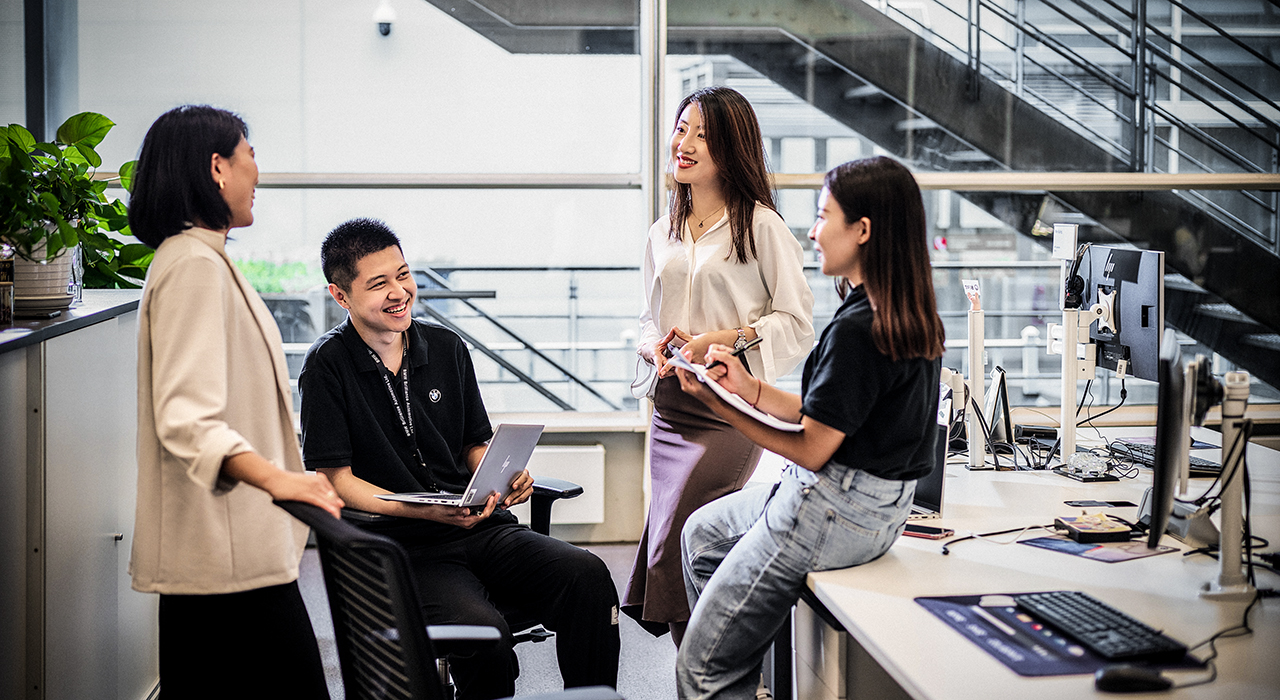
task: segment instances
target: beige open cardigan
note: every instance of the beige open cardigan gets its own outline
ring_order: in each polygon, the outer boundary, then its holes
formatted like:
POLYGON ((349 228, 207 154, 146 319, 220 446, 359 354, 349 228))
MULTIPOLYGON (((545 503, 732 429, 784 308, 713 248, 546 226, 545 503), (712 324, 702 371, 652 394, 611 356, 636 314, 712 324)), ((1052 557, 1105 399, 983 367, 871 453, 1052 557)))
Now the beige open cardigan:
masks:
POLYGON ((138 343, 138 493, 130 569, 134 590, 170 594, 207 594, 243 591, 295 581, 308 530, 278 507, 264 491, 221 475, 223 457, 252 450, 287 471, 304 471, 292 417, 292 401, 279 330, 265 304, 225 254, 225 235, 194 227, 163 242, 155 253, 139 308, 138 343))

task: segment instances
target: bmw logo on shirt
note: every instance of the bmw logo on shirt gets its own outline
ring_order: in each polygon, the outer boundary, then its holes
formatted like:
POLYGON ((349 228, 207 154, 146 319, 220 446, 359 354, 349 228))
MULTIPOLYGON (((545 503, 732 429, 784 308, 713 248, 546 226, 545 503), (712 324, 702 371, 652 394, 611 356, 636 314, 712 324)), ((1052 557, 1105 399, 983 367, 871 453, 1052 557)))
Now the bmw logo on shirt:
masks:
POLYGON ((438 403, 440 400, 442 395, 439 389, 432 389, 429 393, 429 399, 434 403, 438 403))

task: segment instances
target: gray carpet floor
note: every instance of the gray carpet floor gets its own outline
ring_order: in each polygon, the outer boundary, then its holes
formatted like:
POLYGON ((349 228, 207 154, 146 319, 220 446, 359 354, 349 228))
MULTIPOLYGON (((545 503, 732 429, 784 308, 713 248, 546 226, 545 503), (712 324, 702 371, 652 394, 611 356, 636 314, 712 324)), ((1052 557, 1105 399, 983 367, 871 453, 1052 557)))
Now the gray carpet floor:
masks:
MULTIPOLYGON (((624 614, 620 619, 621 651, 618 691, 626 700, 671 700, 676 697, 674 670, 675 662, 675 648, 668 635, 655 639, 624 614)), ((332 700, 344 700, 333 630, 317 554, 313 548, 304 554, 299 583, 318 639, 332 700)), ((563 687, 556 661, 555 642, 553 638, 545 642, 519 644, 516 648, 521 670, 517 683, 517 696, 558 690, 563 687)), ((616 589, 621 591, 629 575, 636 544, 592 545, 586 548, 598 555, 610 568, 616 589)))

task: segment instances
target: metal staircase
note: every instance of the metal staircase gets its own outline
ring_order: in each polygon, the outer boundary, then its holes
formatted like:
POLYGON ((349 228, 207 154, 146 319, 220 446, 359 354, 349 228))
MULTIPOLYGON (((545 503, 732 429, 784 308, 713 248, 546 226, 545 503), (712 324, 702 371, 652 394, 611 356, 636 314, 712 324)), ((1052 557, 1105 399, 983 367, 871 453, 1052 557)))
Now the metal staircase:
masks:
MULTIPOLYGON (((1038 170, 1097 172, 1276 172, 1280 149, 1280 68, 1270 56, 1280 54, 1280 10, 1265 0, 1091 0, 669 0, 668 53, 729 54, 921 171, 1038 170)), ((1280 384, 1280 219, 1276 192, 1138 192, 960 193, 1019 231, 1031 235, 1036 221, 1056 212, 1080 212, 1097 224, 1083 229, 1081 239, 1164 250, 1171 279, 1167 286, 1166 321, 1273 386, 1280 384)), ((516 53, 636 53, 638 14, 635 0, 567 0, 530 4, 514 0, 428 1, 500 46, 516 53)))

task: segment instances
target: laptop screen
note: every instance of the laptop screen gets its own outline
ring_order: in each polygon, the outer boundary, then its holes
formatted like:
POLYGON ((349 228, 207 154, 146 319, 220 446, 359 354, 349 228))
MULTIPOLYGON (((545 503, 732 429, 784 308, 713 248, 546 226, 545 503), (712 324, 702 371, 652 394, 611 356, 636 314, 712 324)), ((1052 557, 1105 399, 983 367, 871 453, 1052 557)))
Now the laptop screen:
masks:
POLYGON ((941 514, 943 484, 951 422, 953 418, 953 398, 951 388, 945 383, 941 383, 939 389, 939 408, 937 418, 937 439, 935 447, 935 456, 934 469, 928 474, 917 481, 912 510, 915 517, 936 517, 941 514))
POLYGON ((938 430, 937 443, 935 451, 935 466, 931 472, 917 481, 913 502, 914 510, 932 513, 940 513, 942 506, 942 495, 947 449, 948 426, 937 426, 938 430))

